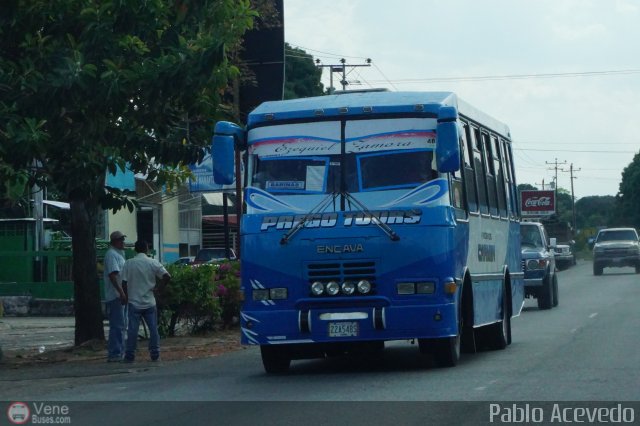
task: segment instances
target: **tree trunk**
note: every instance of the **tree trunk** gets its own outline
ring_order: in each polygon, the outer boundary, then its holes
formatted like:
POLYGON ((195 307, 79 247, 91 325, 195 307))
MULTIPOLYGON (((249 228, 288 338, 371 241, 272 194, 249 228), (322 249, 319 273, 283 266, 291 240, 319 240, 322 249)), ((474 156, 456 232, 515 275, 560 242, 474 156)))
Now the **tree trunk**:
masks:
POLYGON ((104 340, 103 318, 98 274, 95 238, 96 234, 96 219, 100 208, 85 200, 70 200, 71 213, 74 295, 75 327, 75 346, 94 339, 104 340))

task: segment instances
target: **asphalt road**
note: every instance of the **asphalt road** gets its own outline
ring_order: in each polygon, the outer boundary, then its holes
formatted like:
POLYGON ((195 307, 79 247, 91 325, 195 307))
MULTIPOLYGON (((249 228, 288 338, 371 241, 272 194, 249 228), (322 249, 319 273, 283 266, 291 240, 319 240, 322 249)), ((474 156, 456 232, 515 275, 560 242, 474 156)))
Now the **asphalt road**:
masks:
MULTIPOLYGON (((281 404, 255 404, 262 401, 331 401, 335 404, 301 404, 314 413, 312 418, 324 424, 325 416, 339 412, 363 412, 356 419, 369 419, 378 424, 393 424, 398 417, 386 418, 395 410, 380 410, 385 404, 343 404, 350 401, 603 401, 640 401, 640 276, 631 268, 605 269, 604 276, 592 276, 591 263, 586 262, 559 273, 559 307, 546 311, 538 311, 535 300, 527 300, 522 315, 512 321, 513 343, 507 350, 464 355, 457 367, 444 369, 432 368, 409 342, 394 342, 387 347, 382 358, 368 363, 348 358, 293 361, 290 374, 272 376, 264 374, 258 349, 252 348, 214 358, 157 364, 145 363, 123 366, 106 365, 99 372, 70 374, 65 377, 43 374, 27 380, 14 376, 0 379, 0 400, 111 401, 195 401, 172 408, 170 412, 185 412, 194 421, 210 409, 218 415, 205 418, 234 423, 238 412, 228 407, 239 407, 243 422, 254 418, 268 424, 274 410, 283 409, 281 404), (199 404, 198 401, 227 401, 225 410, 218 404, 199 404), (235 405, 230 401, 247 401, 235 405)), ((434 424, 465 424, 459 407, 452 405, 410 405, 396 404, 394 408, 409 416, 409 423, 423 424, 427 407, 434 424)), ((463 409, 480 412, 485 420, 487 408, 485 404, 468 405, 463 409)), ((469 418, 468 424, 478 424, 478 419, 468 412, 469 418)), ((168 409, 173 405, 155 404, 168 409)), ((640 408, 635 416, 640 422, 640 408)), ((289 423, 281 418, 278 424, 289 423)))

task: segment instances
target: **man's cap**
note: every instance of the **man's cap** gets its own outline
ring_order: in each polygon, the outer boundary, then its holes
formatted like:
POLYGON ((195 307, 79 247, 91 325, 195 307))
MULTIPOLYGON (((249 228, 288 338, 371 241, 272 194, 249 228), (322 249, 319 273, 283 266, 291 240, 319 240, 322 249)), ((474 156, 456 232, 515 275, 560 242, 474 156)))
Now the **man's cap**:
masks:
POLYGON ((110 234, 110 240, 113 241, 114 241, 126 238, 126 235, 119 231, 115 231, 110 234))

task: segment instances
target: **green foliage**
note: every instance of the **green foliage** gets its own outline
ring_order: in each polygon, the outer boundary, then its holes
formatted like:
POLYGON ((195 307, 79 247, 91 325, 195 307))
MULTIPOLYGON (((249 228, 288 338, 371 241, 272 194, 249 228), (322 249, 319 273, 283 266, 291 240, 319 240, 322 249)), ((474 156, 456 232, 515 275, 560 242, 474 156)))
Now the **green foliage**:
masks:
POLYGON ((611 215, 615 208, 616 198, 612 196, 590 196, 588 197, 584 197, 576 201, 576 207, 577 227, 582 231, 591 228, 595 229, 612 225, 611 215))
POLYGON ((222 326, 230 326, 239 315, 240 307, 242 301, 241 297, 239 276, 240 266, 239 262, 230 262, 226 261, 220 264, 206 264, 197 266, 179 265, 170 265, 166 268, 172 276, 171 282, 157 293, 160 330, 163 335, 174 335, 178 324, 186 324, 191 333, 207 330, 211 330, 222 320, 222 326))
POLYGON ((224 262, 219 267, 215 282, 216 292, 220 302, 221 310, 221 317, 224 327, 233 325, 234 317, 238 319, 242 301, 242 293, 240 289, 240 262, 224 262))
MULTIPOLYGON (((128 163, 135 173, 144 173, 161 185, 176 183, 185 176, 185 170, 179 167, 202 158, 220 99, 220 90, 226 86, 231 70, 225 58, 225 46, 235 44, 246 29, 251 27, 254 15, 247 0, 215 0, 195 2, 160 1, 140 2, 69 0, 51 2, 40 0, 26 2, 13 0, 4 5, 0 23, 0 162, 11 164, 15 170, 27 170, 36 157, 42 165, 31 178, 42 180, 53 180, 67 196, 103 199, 105 192, 101 178, 107 170, 113 174, 128 163)), ((5 181, 15 181, 16 177, 0 169, 5 181)))
POLYGON ((640 152, 634 156, 632 162, 622 171, 622 180, 619 187, 619 192, 616 198, 615 212, 613 216, 613 221, 616 226, 628 226, 640 228, 640 152))
POLYGON ((285 43, 285 78, 284 99, 291 99, 315 96, 319 96, 323 94, 323 86, 321 82, 321 69, 315 66, 312 56, 305 51, 301 49, 291 47, 288 43, 285 43))
POLYGON ((252 26, 255 14, 249 0, 149 0, 144 2, 115 0, 4 0, 0 17, 0 180, 8 193, 16 194, 36 183, 40 186, 53 186, 71 206, 71 230, 73 234, 73 270, 76 307, 76 344, 103 336, 102 318, 99 314, 99 295, 95 285, 96 268, 95 227, 100 209, 135 208, 127 194, 105 186, 106 174, 129 167, 133 172, 146 175, 148 180, 170 189, 189 176, 188 164, 200 161, 205 156, 213 124, 220 115, 221 98, 229 80, 238 73, 229 63, 226 51, 238 48, 242 34, 252 26))
POLYGON ((211 265, 203 265, 196 267, 177 265, 170 265, 166 268, 173 278, 167 286, 158 291, 157 301, 159 310, 163 314, 159 315, 160 330, 169 335, 174 335, 176 326, 180 322, 186 322, 192 333, 202 330, 212 328, 220 313, 219 303, 215 293, 214 282, 218 267, 211 265))

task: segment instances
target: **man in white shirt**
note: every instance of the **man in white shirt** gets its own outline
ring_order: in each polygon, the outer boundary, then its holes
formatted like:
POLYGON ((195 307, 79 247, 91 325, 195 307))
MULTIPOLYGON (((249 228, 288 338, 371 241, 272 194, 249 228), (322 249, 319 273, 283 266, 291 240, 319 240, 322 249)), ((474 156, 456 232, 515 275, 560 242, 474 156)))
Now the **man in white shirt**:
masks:
POLYGON ((157 319, 156 299, 153 292, 156 286, 156 278, 162 279, 162 286, 166 285, 171 278, 164 266, 157 261, 147 256, 148 247, 145 241, 138 240, 135 244, 135 250, 137 254, 134 258, 127 260, 122 270, 122 283, 126 284, 128 301, 128 334, 124 362, 133 362, 135 359, 138 331, 141 318, 143 318, 149 329, 150 336, 149 349, 151 360, 156 362, 159 358, 159 337, 157 319))
POLYGON ((122 286, 120 273, 125 263, 124 251, 124 247, 126 235, 119 231, 113 231, 110 236, 110 246, 105 255, 104 260, 104 271, 103 278, 104 286, 105 302, 109 323, 108 352, 107 362, 118 362, 122 360, 124 353, 125 309, 127 302, 127 298, 122 286))

